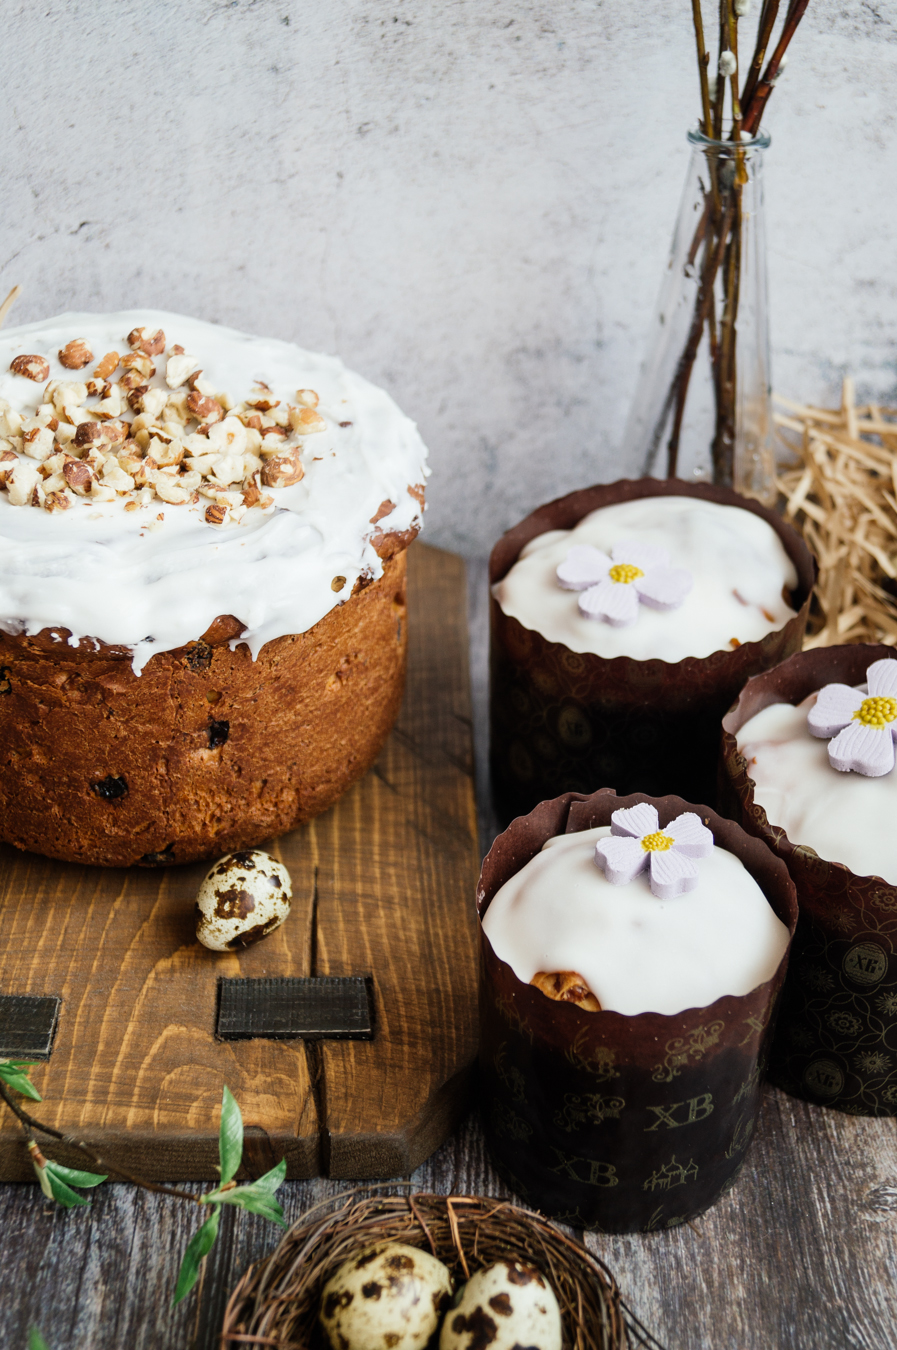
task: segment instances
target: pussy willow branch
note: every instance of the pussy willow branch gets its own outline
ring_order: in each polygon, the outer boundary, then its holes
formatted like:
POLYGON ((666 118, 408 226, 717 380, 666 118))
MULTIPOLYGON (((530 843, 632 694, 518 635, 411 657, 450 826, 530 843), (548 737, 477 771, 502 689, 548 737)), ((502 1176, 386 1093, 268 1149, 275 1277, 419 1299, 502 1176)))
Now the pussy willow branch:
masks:
POLYGON ((782 59, 809 4, 809 0, 792 0, 778 43, 763 75, 758 83, 744 120, 744 129, 752 136, 756 134, 762 115, 780 69, 782 59))
POLYGON ((708 75, 707 71, 709 60, 709 54, 705 46, 701 5, 701 0, 692 0, 693 18, 696 42, 703 117, 702 121, 704 133, 708 138, 713 136, 713 120, 710 101, 708 75))
POLYGON ((686 346, 680 358, 671 388, 674 409, 672 431, 668 446, 667 477, 675 477, 678 464, 678 450, 682 421, 692 370, 706 322, 712 310, 714 281, 721 262, 730 223, 730 208, 723 213, 717 239, 711 234, 706 243, 705 254, 692 322, 686 346))
POLYGON ((147 1190, 185 1200, 198 1204, 199 1200, 195 1195, 179 1189, 157 1184, 136 1176, 115 1165, 109 1164, 85 1143, 39 1121, 18 1104, 4 1083, 0 1080, 0 1097, 18 1119, 29 1139, 33 1137, 30 1132, 36 1130, 74 1148, 86 1156, 99 1169, 147 1190))
POLYGON ((742 93, 742 102, 745 108, 750 104, 760 78, 768 46, 779 8, 779 0, 764 0, 759 22, 757 38, 753 55, 742 93))
POLYGON ((740 142, 742 125, 742 111, 738 88, 738 18, 734 8, 734 0, 722 0, 726 7, 726 17, 728 34, 729 48, 736 60, 736 66, 730 78, 730 93, 732 108, 732 119, 733 123, 730 139, 735 142, 740 142))
MULTIPOLYGON (((735 181, 729 191, 734 200, 723 210, 720 203, 717 166, 711 159, 709 165, 713 202, 707 201, 688 253, 691 263, 705 244, 705 262, 695 302, 691 328, 650 442, 653 448, 659 445, 671 409, 673 419, 667 454, 667 476, 676 476, 679 440, 691 374, 705 324, 708 325, 717 409, 716 425, 712 449, 715 482, 731 482, 734 456, 735 426, 736 317, 740 290, 741 256, 741 188, 747 178, 743 157, 736 154, 735 181), (721 330, 717 336, 713 297, 717 275, 725 257, 721 330)), ((739 98, 737 66, 730 83, 733 114, 732 141, 739 144, 743 133, 755 137, 786 51, 809 4, 809 0, 790 0, 782 32, 765 70, 760 74, 779 8, 779 0, 763 0, 756 43, 744 89, 739 98)), ((712 109, 705 94, 706 66, 701 0, 692 0, 701 87, 702 119, 706 129, 710 117, 713 139, 721 140, 726 80, 719 75, 712 109)), ((737 60, 738 38, 734 0, 719 0, 719 51, 732 51, 737 60)))

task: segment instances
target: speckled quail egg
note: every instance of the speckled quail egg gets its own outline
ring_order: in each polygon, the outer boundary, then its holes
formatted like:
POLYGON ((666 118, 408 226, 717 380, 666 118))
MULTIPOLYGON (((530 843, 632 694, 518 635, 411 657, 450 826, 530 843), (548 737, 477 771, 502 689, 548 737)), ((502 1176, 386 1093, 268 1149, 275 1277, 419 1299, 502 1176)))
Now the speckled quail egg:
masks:
POLYGON ((561 1350, 562 1340, 561 1314, 553 1291, 544 1276, 535 1268, 513 1260, 503 1260, 475 1273, 462 1289, 456 1306, 449 1311, 444 1321, 439 1342, 439 1350, 468 1350, 488 1346, 488 1350, 510 1350, 525 1346, 529 1350, 561 1350))
POLYGON ((402 1243, 366 1250, 343 1264, 323 1289, 320 1318, 333 1350, 424 1350, 438 1328, 443 1312, 451 1302, 452 1284, 448 1268, 428 1253, 402 1243))
POLYGON ((267 853, 256 850, 244 850, 226 855, 213 866, 201 884, 196 901, 196 932, 199 942, 214 951, 228 951, 247 946, 265 937, 282 923, 290 913, 291 881, 287 869, 267 853))

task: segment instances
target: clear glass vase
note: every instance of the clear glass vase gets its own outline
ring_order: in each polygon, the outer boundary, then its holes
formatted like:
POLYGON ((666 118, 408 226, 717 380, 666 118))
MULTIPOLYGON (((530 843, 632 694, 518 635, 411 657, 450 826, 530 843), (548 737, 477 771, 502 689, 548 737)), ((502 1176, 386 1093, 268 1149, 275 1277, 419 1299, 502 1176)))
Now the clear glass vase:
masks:
POLYGON ((690 131, 691 158, 668 263, 624 440, 626 462, 649 474, 715 482, 770 504, 775 500, 775 460, 770 401, 770 371, 762 165, 770 140, 765 133, 743 143, 710 140, 698 131, 690 131))

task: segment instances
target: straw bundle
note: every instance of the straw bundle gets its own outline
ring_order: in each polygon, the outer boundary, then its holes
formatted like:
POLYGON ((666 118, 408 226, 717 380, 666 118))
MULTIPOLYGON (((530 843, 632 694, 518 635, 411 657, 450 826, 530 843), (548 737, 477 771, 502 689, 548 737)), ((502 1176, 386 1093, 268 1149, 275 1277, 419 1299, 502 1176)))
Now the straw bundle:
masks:
POLYGON ((897 410, 872 405, 856 406, 852 379, 843 382, 842 408, 831 410, 804 405, 776 395, 777 403, 787 411, 776 414, 775 421, 798 463, 781 471, 777 483, 785 499, 785 514, 801 531, 819 563, 820 572, 806 648, 857 642, 897 643, 897 410))

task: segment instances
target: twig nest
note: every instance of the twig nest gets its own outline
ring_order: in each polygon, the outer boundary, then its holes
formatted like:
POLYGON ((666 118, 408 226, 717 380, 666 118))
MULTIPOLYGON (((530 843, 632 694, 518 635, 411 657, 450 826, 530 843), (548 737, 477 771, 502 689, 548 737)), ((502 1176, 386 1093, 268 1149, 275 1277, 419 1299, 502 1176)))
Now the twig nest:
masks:
POLYGON ((201 884, 196 902, 196 934, 200 943, 214 951, 228 951, 247 946, 262 939, 282 924, 290 912, 291 880, 286 868, 267 853, 257 850, 245 850, 226 855, 213 866, 201 884))
POLYGON ((512 1260, 502 1260, 475 1273, 463 1288, 457 1306, 446 1316, 439 1342, 439 1350, 471 1350, 488 1345, 488 1350, 511 1350, 525 1346, 529 1350, 562 1350, 562 1326, 560 1310, 554 1292, 542 1274, 534 1267, 512 1260))
POLYGON ((392 1244, 385 1247, 369 1249, 345 1262, 325 1286, 322 1294, 320 1319, 334 1350, 423 1350, 437 1330, 444 1311, 451 1301, 452 1283, 447 1266, 425 1251, 402 1244, 392 1244))

